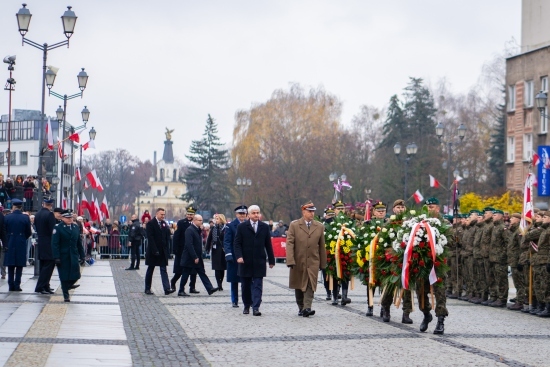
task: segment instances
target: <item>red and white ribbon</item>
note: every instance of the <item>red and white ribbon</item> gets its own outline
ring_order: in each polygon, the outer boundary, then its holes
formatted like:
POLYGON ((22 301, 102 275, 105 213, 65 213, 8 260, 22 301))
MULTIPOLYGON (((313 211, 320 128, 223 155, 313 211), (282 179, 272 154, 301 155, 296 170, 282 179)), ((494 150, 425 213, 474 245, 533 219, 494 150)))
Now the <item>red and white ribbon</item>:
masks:
POLYGON ((437 276, 435 270, 435 262, 436 258, 435 245, 436 242, 435 231, 427 221, 423 221, 415 224, 410 233, 405 250, 403 259, 402 276, 402 287, 405 289, 409 289, 410 268, 410 262, 413 252, 413 250, 416 234, 420 228, 424 228, 426 232, 427 241, 430 247, 432 256, 432 268, 430 272, 429 279, 430 284, 433 284, 437 282, 437 276))

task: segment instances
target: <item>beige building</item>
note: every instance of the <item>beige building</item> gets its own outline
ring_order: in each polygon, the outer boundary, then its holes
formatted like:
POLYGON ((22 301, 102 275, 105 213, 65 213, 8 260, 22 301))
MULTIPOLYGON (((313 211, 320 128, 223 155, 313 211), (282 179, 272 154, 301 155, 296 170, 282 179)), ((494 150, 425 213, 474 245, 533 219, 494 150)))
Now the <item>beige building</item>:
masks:
MULTIPOLYGON (((540 91, 548 92, 548 78, 550 74, 550 23, 544 20, 550 19, 550 2, 542 0, 522 0, 522 38, 521 53, 506 59, 506 185, 507 189, 522 191, 526 176, 529 171, 529 162, 539 145, 550 145, 550 139, 548 139, 548 119, 543 115, 548 114, 548 108, 541 114, 535 105, 535 96, 540 91)), ((535 199, 536 202, 549 202, 546 198, 539 200, 535 199)), ((536 198, 536 190, 534 192, 536 198)))

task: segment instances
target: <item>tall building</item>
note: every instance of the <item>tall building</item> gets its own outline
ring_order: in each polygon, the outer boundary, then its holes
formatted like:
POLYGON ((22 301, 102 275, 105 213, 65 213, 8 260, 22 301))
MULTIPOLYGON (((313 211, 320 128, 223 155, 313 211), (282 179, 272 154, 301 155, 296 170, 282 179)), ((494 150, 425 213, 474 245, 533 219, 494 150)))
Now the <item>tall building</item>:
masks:
MULTIPOLYGON (((534 152, 541 146, 550 145, 550 140, 548 136, 548 108, 541 114, 535 104, 535 96, 540 91, 548 93, 548 87, 550 71, 550 21, 550 2, 546 0, 522 0, 521 54, 506 58, 506 189, 522 191, 526 176, 529 171, 529 164, 534 152)), ((536 187, 534 191, 536 204, 541 207, 548 207, 548 198, 544 193, 539 198, 536 187)), ((537 166, 532 170, 536 174, 537 166)))

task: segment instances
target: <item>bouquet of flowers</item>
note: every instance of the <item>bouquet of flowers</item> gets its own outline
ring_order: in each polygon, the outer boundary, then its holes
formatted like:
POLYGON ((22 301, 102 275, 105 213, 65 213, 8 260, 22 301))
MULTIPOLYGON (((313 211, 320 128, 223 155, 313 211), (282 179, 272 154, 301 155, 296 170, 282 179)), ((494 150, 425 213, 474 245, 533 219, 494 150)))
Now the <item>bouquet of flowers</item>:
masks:
POLYGON ((371 244, 376 236, 385 225, 383 220, 374 219, 364 223, 357 227, 355 232, 356 234, 356 239, 355 244, 352 249, 352 253, 355 253, 355 258, 351 265, 351 271, 353 275, 357 276, 363 285, 367 285, 369 281, 369 267, 371 244))
POLYGON ((356 237, 353 230, 354 226, 354 221, 340 212, 340 215, 336 216, 332 222, 326 225, 325 240, 327 259, 327 264, 326 271, 327 275, 331 276, 336 280, 341 280, 348 281, 352 278, 351 268, 354 261, 354 254, 352 251, 356 237))
POLYGON ((441 219, 429 216, 425 208, 419 216, 413 209, 401 217, 390 217, 390 224, 381 231, 378 239, 378 243, 374 255, 374 270, 377 278, 385 288, 401 288, 410 289, 414 287, 417 282, 423 282, 425 278, 437 286, 442 286, 442 280, 448 271, 446 246, 447 242, 446 234, 449 228, 441 219))

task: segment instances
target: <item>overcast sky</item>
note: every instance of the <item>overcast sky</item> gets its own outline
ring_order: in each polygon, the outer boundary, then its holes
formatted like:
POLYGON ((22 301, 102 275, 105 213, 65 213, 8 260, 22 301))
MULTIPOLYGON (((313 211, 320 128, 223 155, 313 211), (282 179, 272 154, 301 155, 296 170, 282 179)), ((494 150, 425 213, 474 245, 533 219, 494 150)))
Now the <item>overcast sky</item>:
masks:
MULTIPOLYGON (((60 68, 53 90, 61 94, 78 93, 77 74, 84 66, 90 77, 84 98, 69 101, 67 116, 72 125, 81 125, 80 112, 85 104, 92 113, 88 126, 97 129, 96 151, 123 148, 143 159, 152 159, 154 149, 162 156, 165 126, 173 129, 174 154, 183 159, 192 141, 200 138, 208 112, 217 120, 222 141, 231 143, 235 111, 268 100, 275 89, 286 88, 294 82, 313 87, 322 86, 344 102, 342 121, 346 125, 364 103, 382 108, 393 94, 401 93, 411 75, 435 82, 445 76, 455 92, 466 91, 476 83, 483 64, 504 49, 506 43, 512 39, 520 40, 521 0, 338 0, 164 0, 96 0, 90 1, 28 0, 28 8, 33 15, 27 37, 35 42, 52 44, 64 40, 60 17, 68 5, 72 5, 78 19, 70 47, 50 51, 48 63, 60 68)), ((16 53, 14 108, 40 110, 42 52, 27 45, 22 48, 15 15, 21 7, 21 0, 0 0, 0 57, 16 53)), ((46 113, 53 116, 61 101, 52 96, 46 98, 46 113)), ((6 91, 0 99, 0 114, 8 114, 8 97, 6 91)), ((0 75, 9 76, 3 64, 0 75)))

